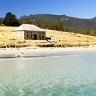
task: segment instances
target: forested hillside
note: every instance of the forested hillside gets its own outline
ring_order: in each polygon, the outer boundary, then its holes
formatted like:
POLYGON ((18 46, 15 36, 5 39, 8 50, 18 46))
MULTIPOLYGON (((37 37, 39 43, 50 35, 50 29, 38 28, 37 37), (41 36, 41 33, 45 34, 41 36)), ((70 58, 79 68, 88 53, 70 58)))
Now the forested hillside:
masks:
POLYGON ((70 32, 76 32, 84 34, 95 35, 96 35, 96 29, 95 31, 96 27, 96 17, 91 19, 83 19, 71 17, 64 15, 59 15, 43 14, 36 14, 38 15, 34 15, 24 16, 20 17, 21 24, 22 23, 34 24, 36 25, 43 28, 46 28, 54 30, 60 30, 70 32))
POLYGON ((69 27, 75 29, 84 29, 82 30, 87 29, 95 29, 96 27, 96 18, 88 19, 83 19, 71 17, 64 15, 58 15, 44 14, 37 14, 39 15, 34 15, 24 16, 20 17, 20 19, 22 22, 29 23, 35 23, 39 25, 37 26, 46 27, 47 27, 54 22, 63 23, 61 24, 65 27, 69 27))
MULTIPOLYGON (((83 19, 72 17, 71 17, 64 15, 60 15, 44 14, 38 14, 36 15, 23 16, 19 18, 18 19, 19 23, 22 24, 24 23, 27 24, 25 23, 30 24, 34 24, 42 28, 56 30, 63 31, 72 32, 85 34, 90 35, 95 35, 96 37, 96 17, 91 19, 83 19)), ((6 20, 2 18, 0 20, 0 25, 2 25, 2 24, 4 25, 6 24, 3 24, 3 20, 6 20)), ((8 21, 7 21, 5 22, 10 22, 8 21)), ((16 26, 16 25, 17 24, 13 25, 16 26)), ((11 20, 13 20, 12 18, 11 20)))

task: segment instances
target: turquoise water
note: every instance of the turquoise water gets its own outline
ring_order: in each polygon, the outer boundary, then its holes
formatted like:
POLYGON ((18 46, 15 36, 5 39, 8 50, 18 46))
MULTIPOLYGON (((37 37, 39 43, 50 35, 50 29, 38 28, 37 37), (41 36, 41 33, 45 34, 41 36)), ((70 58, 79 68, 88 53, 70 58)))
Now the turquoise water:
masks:
POLYGON ((41 57, 23 58, 12 58, 0 59, 0 96, 96 96, 96 52, 71 52, 69 53, 64 53, 56 54, 52 56, 41 57))

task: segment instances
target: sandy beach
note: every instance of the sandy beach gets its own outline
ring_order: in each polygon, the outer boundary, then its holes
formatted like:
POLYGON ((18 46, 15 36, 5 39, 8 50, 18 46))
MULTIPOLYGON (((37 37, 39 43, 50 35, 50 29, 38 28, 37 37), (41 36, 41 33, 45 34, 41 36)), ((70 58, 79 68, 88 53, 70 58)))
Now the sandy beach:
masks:
POLYGON ((96 46, 89 46, 87 47, 69 47, 63 48, 49 47, 45 48, 47 47, 40 47, 42 48, 38 47, 31 47, 17 48, 0 48, 0 58, 9 58, 24 57, 33 57, 44 56, 51 55, 49 56, 56 54, 66 52, 74 52, 85 51, 83 52, 92 51, 96 51, 96 46))

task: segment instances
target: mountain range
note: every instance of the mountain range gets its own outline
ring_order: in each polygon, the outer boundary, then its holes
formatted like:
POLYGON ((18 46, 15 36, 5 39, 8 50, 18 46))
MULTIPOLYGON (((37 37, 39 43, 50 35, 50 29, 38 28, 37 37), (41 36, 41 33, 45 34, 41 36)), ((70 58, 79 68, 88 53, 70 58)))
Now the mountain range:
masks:
POLYGON ((52 25, 52 22, 60 22, 58 23, 62 24, 63 27, 66 28, 74 29, 79 30, 85 30, 92 29, 96 29, 96 17, 89 19, 84 19, 72 17, 64 15, 59 15, 45 14, 40 14, 32 15, 32 14, 28 16, 24 16, 20 17, 20 21, 23 23, 28 23, 35 24, 41 27, 47 28, 51 23, 52 25))

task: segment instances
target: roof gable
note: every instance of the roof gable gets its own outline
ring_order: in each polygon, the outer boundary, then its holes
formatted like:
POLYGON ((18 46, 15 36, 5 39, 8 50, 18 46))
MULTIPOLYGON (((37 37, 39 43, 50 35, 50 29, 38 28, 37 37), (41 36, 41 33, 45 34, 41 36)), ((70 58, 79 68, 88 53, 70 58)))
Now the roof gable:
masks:
POLYGON ((22 24, 22 25, 15 29, 14 31, 44 31, 44 30, 40 28, 35 25, 27 24, 22 24))

